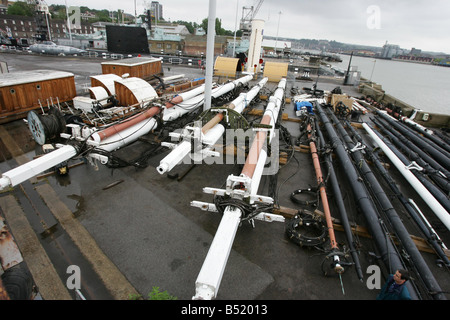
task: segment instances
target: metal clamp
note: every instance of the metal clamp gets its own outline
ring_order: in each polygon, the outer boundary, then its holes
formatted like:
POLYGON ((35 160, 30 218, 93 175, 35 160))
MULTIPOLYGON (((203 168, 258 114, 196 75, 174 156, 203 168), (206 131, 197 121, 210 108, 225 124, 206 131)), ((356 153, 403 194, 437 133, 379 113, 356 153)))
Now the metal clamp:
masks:
POLYGON ((407 166, 405 166, 406 169, 411 171, 412 170, 423 171, 423 168, 416 163, 417 162, 413 161, 407 166))
POLYGON ((356 151, 362 150, 366 148, 366 145, 361 144, 359 141, 350 151, 352 153, 356 151))

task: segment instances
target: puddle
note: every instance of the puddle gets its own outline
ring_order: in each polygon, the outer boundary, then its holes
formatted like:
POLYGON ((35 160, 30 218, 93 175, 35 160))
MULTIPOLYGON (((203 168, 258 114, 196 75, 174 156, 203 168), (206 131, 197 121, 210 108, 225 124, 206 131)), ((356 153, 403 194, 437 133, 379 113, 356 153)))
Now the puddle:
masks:
POLYGON ((76 206, 75 207, 75 211, 73 211, 73 215, 77 218, 81 216, 85 213, 85 201, 83 197, 75 194, 71 194, 73 195, 67 195, 67 199, 68 198, 77 202, 76 206))
POLYGON ((42 240, 49 239, 50 241, 55 237, 53 236, 57 235, 61 234, 59 227, 58 229, 58 224, 54 224, 54 225, 48 228, 44 231, 40 233, 41 238, 42 240))
POLYGON ((60 186, 65 187, 71 184, 70 175, 70 174, 61 175, 56 173, 54 175, 55 179, 59 185, 60 186))

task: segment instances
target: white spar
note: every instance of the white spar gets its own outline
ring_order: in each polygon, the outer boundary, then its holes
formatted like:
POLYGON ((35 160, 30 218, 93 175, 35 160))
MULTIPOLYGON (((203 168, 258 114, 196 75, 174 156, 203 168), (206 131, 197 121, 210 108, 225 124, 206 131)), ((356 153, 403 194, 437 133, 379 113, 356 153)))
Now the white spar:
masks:
MULTIPOLYGON (((196 109, 204 104, 205 100, 205 94, 201 94, 177 104, 170 108, 165 110, 162 118, 164 122, 172 121, 177 119, 183 115, 196 109)), ((233 81, 220 86, 212 90, 212 97, 216 98, 234 89, 237 85, 242 84, 248 83, 254 77, 251 75, 247 75, 245 76, 233 81)))
MULTIPOLYGON (((239 208, 231 206, 227 206, 224 211, 222 218, 215 236, 195 283, 196 293, 192 300, 210 300, 216 297, 237 230, 241 220, 243 212, 239 208)), ((229 176, 227 182, 227 189, 225 193, 233 198, 240 199, 248 199, 252 205, 256 200, 268 203, 273 203, 273 199, 264 196, 256 195, 267 155, 262 147, 268 134, 264 131, 259 131, 255 138, 240 177, 229 176), (233 189, 234 184, 244 185, 244 188, 233 189)), ((273 96, 271 96, 262 120, 261 124, 271 124, 272 126, 268 133, 270 141, 274 135, 274 126, 281 106, 287 79, 283 78, 278 85, 278 87, 273 96)), ((211 193, 219 196, 223 190, 213 189, 209 188, 211 193)))
MULTIPOLYGON (((184 158, 192 152, 192 140, 185 140, 175 146, 173 146, 174 148, 167 156, 160 161, 160 165, 157 167, 157 171, 161 174, 171 171, 177 164, 181 163, 184 158)), ((189 127, 195 136, 194 130, 196 130, 199 137, 199 142, 204 145, 211 146, 215 144, 223 135, 225 128, 217 122, 221 122, 217 120, 210 129, 207 124, 202 128, 197 128, 189 127)), ((249 103, 253 100, 261 89, 267 82, 268 78, 267 77, 262 79, 259 83, 246 93, 242 93, 234 100, 230 104, 230 108, 239 113, 241 113, 249 103)), ((196 161, 200 161, 209 154, 205 152, 198 154, 194 151, 192 158, 196 161)), ((220 120, 224 116, 220 113, 220 120)))
POLYGON ((205 89, 205 84, 202 85, 189 91, 188 91, 180 93, 172 98, 171 101, 166 103, 166 108, 170 108, 184 101, 191 99, 200 94, 204 93, 205 89))
POLYGON ((78 153, 75 147, 68 145, 62 147, 44 155, 36 159, 30 161, 20 166, 3 173, 0 179, 0 191, 8 187, 13 187, 33 177, 38 174, 74 157, 78 153))

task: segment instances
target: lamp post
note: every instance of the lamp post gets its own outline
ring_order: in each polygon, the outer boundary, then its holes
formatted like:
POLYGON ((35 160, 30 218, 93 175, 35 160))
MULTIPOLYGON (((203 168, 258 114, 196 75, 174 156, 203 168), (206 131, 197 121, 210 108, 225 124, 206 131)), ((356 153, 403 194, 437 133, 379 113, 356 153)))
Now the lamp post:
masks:
POLYGON ((275 45, 275 54, 277 54, 277 47, 278 35, 279 31, 280 19, 282 13, 280 10, 279 15, 277 30, 275 45))
POLYGON ((238 13, 239 1, 237 0, 236 3, 236 13, 235 24, 235 28, 233 42, 233 52, 232 57, 235 57, 236 40, 237 25, 238 13))
POLYGON ((371 74, 370 79, 370 83, 372 81, 372 77, 374 70, 376 62, 376 59, 374 59, 374 61, 372 62, 374 62, 371 74))

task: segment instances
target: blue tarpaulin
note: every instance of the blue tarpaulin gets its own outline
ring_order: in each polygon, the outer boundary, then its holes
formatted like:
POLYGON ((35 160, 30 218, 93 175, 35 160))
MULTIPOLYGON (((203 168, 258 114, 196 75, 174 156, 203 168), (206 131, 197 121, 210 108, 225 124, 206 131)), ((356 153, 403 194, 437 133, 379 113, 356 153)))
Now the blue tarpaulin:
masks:
POLYGON ((295 111, 299 111, 303 108, 301 107, 306 107, 308 113, 314 114, 313 111, 313 106, 310 102, 306 101, 299 101, 295 103, 295 111))

